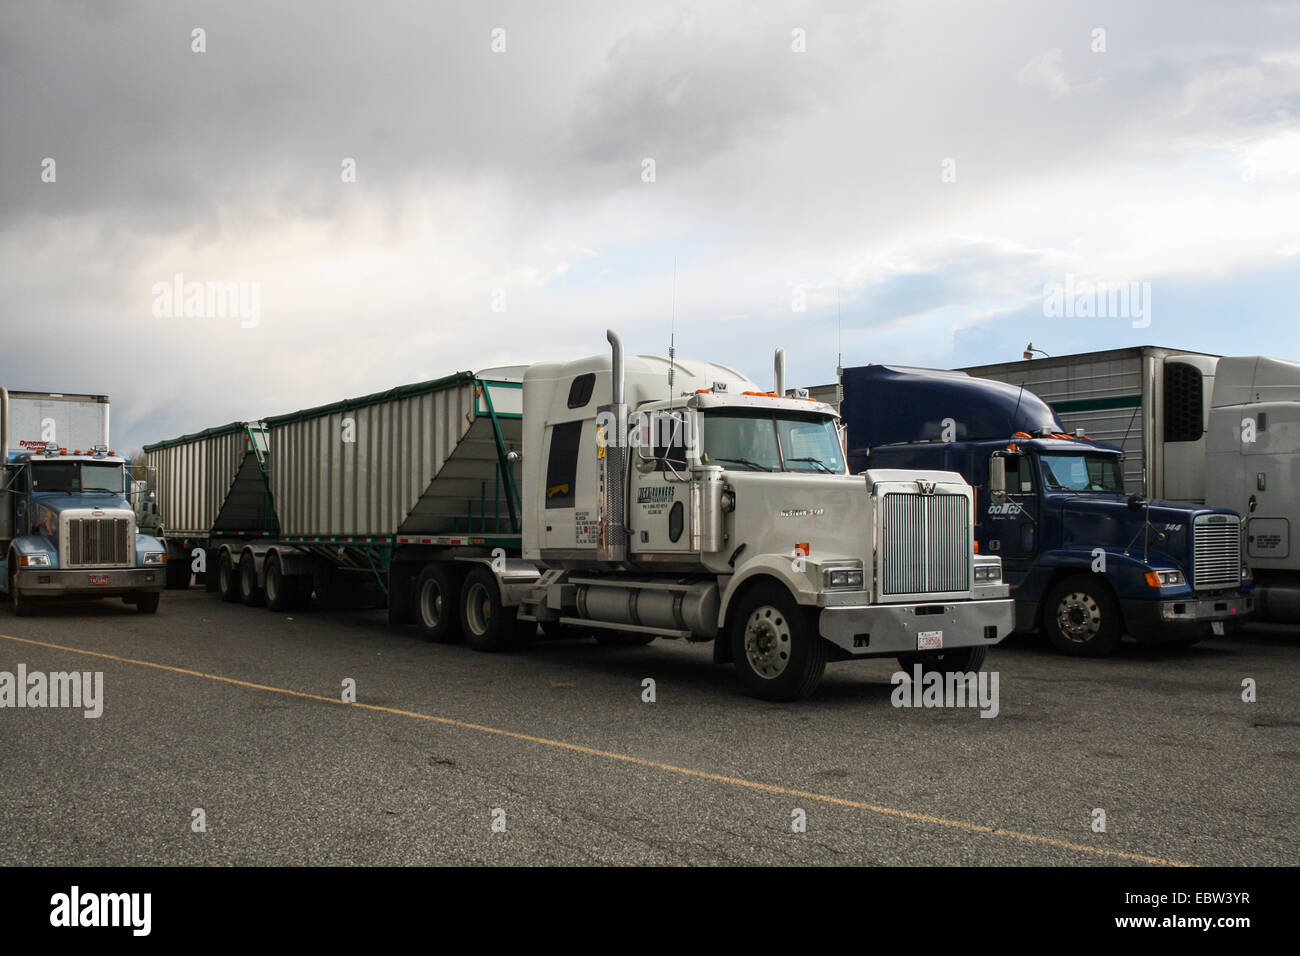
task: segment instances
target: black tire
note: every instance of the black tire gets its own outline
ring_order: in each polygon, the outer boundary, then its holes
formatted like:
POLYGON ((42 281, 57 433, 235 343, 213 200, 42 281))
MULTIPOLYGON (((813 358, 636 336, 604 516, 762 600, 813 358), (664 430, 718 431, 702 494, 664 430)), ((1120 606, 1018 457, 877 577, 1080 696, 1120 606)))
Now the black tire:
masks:
POLYGON ((430 564, 425 566, 417 577, 411 602, 415 622, 426 640, 437 643, 454 643, 462 640, 460 597, 457 579, 444 564, 430 564))
POLYGON ((479 565, 469 571, 461 587, 460 606, 461 629, 468 644, 477 651, 498 652, 518 646, 519 642, 516 617, 517 607, 503 607, 495 575, 486 567, 479 565))
POLYGON ((828 658, 827 644, 814 628, 810 614, 798 605, 785 587, 774 583, 761 583, 742 596, 732 614, 731 641, 738 680, 748 693, 764 699, 786 701, 801 700, 811 695, 820 683, 828 658))
POLYGON ((251 607, 262 606, 265 601, 265 592, 257 585, 256 564, 251 552, 246 552, 240 562, 238 576, 238 585, 239 599, 247 606, 251 607))
POLYGON ((273 611, 280 612, 290 611, 296 609, 299 590, 297 579, 285 575, 278 555, 274 555, 268 560, 265 572, 264 593, 266 606, 273 611))
POLYGON ((409 566, 401 565, 390 568, 388 579, 387 614, 389 625, 396 627, 414 623, 415 613, 413 596, 414 582, 409 566))
POLYGON ((214 563, 215 553, 210 550, 206 550, 204 556, 204 571, 195 577, 203 584, 206 591, 210 593, 215 593, 219 591, 217 568, 214 563))
POLYGON ((239 585, 239 576, 236 571, 230 551, 223 550, 220 554, 216 575, 217 591, 221 596, 222 601, 232 603, 240 600, 239 585))
POLYGON ((22 597, 17 586, 17 553, 9 555, 9 576, 8 585, 10 605, 15 616, 24 617, 32 615, 34 608, 31 601, 22 597))
POLYGON ((168 558, 165 575, 165 588, 171 590, 189 589, 191 578, 190 557, 183 549, 167 548, 168 558), (180 557, 175 557, 178 553, 180 557))
POLYGON ((1061 581, 1049 591, 1043 607, 1043 627, 1053 647, 1060 652, 1071 656, 1098 657, 1110 655, 1119 643, 1124 631, 1119 605, 1106 582, 1097 575, 1075 575, 1061 581))
POLYGON ((134 602, 136 606, 137 611, 144 614, 155 614, 159 606, 161 596, 159 592, 139 592, 134 602))
POLYGON ((914 672, 915 665, 921 664, 923 675, 932 672, 943 674, 952 673, 970 673, 980 671, 985 664, 988 648, 984 646, 971 646, 937 651, 920 652, 899 655, 897 659, 901 669, 911 676, 914 672))

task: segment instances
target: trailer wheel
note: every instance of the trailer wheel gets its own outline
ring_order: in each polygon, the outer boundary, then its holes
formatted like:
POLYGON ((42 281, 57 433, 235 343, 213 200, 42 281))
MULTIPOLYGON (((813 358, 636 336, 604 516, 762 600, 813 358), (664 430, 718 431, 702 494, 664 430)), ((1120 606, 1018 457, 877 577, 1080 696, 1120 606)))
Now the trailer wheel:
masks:
POLYGON ((809 697, 820 683, 828 657, 827 644, 815 630, 809 617, 782 585, 763 582, 741 598, 732 618, 731 639, 737 675, 742 685, 749 693, 765 699, 789 701, 809 697))
POLYGON ((290 611, 296 608, 300 588, 296 579, 285 576, 278 554, 273 556, 269 560, 266 567, 264 593, 267 607, 276 612, 290 611))
POLYGON ((1124 633, 1118 604, 1104 581, 1095 575, 1076 575, 1059 582, 1049 593, 1043 606, 1043 626, 1051 643, 1058 651, 1071 656, 1099 657, 1111 654, 1124 633))
POLYGON ((432 643, 452 643, 461 640, 459 597, 455 579, 443 564, 428 564, 421 571, 416 581, 413 603, 415 621, 424 637, 432 643))
POLYGON ((240 599, 238 579, 230 552, 224 549, 220 554, 216 579, 217 583, 217 590, 220 594, 223 601, 232 603, 240 599))
POLYGON ((396 564, 390 567, 388 578, 387 613, 389 625, 395 627, 414 623, 415 613, 413 593, 414 587, 414 580, 409 566, 396 564))
POLYGON ((9 573, 8 588, 11 606, 14 614, 20 617, 30 616, 33 612, 33 603, 21 596, 17 584, 17 554, 11 554, 9 560, 9 573))
POLYGON ((138 612, 145 614, 155 614, 160 604, 160 593, 156 592, 139 592, 134 602, 138 612))
POLYGON ((461 618, 464 635, 468 644, 476 650, 490 652, 505 650, 517 645, 518 639, 516 616, 517 607, 503 607, 496 578, 489 569, 480 565, 471 569, 465 578, 461 593, 461 618))
POLYGON ((239 599, 247 606, 253 607, 263 605, 265 601, 265 594, 257 584, 255 560, 250 552, 246 552, 241 560, 238 572, 238 587, 239 599))
POLYGON ((899 655, 897 659, 901 668, 911 676, 917 663, 921 665, 923 675, 934 672, 941 674, 979 672, 983 667, 987 657, 987 646, 973 646, 939 651, 922 652, 899 655))

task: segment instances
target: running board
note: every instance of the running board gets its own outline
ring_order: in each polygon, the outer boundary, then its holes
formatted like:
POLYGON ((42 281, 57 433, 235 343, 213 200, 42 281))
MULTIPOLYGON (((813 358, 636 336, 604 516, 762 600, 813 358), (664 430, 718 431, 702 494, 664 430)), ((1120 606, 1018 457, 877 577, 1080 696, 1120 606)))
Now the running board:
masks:
POLYGON ((614 623, 574 617, 561 617, 558 621, 562 624, 567 624, 593 628, 635 633, 646 634, 683 639, 690 639, 691 631, 655 627, 649 626, 614 623))

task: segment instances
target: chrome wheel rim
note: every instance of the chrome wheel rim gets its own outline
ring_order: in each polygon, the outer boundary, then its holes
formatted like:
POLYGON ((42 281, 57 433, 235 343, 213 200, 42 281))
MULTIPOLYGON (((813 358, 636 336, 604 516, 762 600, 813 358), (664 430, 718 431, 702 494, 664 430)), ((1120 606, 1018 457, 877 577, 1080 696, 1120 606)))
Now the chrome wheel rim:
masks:
POLYGON ((443 616, 443 595, 441 589, 434 580, 426 580, 421 588, 419 605, 423 624, 429 628, 437 628, 443 616))
POLYGON ((1101 630, 1102 618, 1100 607, 1095 599, 1089 594, 1082 592, 1075 592, 1065 596, 1058 606, 1056 618, 1059 630, 1069 640, 1075 643, 1085 643, 1096 637, 1101 630))
POLYGON ((744 646, 747 661, 751 670, 760 677, 770 680, 778 678, 785 670, 789 662, 792 645, 792 636, 789 622, 779 609, 766 605, 756 609, 750 616, 746 624, 744 646))

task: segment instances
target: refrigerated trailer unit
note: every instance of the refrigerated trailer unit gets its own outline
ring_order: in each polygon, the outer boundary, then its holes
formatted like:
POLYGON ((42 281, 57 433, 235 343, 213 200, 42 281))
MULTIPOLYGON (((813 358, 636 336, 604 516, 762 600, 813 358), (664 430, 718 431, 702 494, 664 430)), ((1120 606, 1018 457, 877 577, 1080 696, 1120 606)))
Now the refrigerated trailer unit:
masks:
MULTIPOLYGON (((973 377, 1009 383, 1041 398, 1051 406, 1068 433, 1081 429, 1091 438, 1119 446, 1124 451, 1124 474, 1127 491, 1146 497, 1205 503, 1205 436, 1218 355, 1152 346, 1145 346, 962 368, 973 377)), ((1213 502, 1231 509, 1237 505, 1213 502)))
POLYGON ((828 660, 896 656, 904 666, 946 672, 975 670, 1012 627, 1014 614, 997 556, 974 554, 973 490, 959 475, 943 470, 873 470, 860 477, 848 474, 833 408, 785 391, 783 353, 779 352, 771 392, 724 365, 648 356, 625 358, 618 337, 609 332, 610 352, 585 359, 457 375, 265 420, 268 446, 266 475, 279 529, 271 536, 212 540, 207 559, 234 571, 243 601, 283 609, 341 593, 386 604, 392 623, 414 622, 431 641, 465 640, 478 650, 499 650, 566 627, 643 641, 664 637, 714 642, 714 660, 734 663, 744 687, 759 696, 788 700, 812 693, 828 660))

